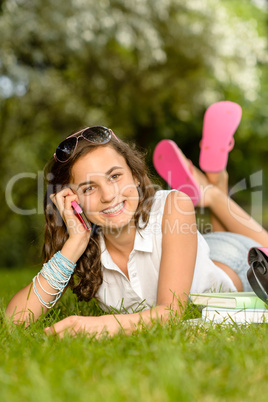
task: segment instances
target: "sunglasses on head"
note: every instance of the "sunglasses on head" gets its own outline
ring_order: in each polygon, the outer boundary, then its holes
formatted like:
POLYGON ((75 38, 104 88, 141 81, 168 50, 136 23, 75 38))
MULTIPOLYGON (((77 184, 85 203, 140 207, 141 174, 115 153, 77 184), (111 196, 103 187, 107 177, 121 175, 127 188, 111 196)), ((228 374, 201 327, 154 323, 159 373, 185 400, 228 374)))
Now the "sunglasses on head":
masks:
POLYGON ((53 157, 58 161, 62 163, 67 162, 75 151, 78 143, 79 138, 82 138, 92 143, 99 144, 103 144, 108 143, 111 139, 112 135, 119 141, 111 129, 101 126, 92 126, 94 127, 89 127, 71 135, 59 144, 53 157))

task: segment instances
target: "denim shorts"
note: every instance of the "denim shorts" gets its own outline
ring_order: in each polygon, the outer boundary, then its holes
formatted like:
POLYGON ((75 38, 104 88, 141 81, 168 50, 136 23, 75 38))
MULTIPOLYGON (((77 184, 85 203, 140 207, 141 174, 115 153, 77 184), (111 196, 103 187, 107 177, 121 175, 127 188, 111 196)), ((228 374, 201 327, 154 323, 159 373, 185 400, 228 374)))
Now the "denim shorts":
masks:
POLYGON ((204 234, 203 236, 209 246, 210 250, 210 257, 213 261, 217 261, 222 263, 228 266, 234 270, 237 274, 241 280, 243 287, 243 291, 247 292, 252 290, 247 278, 247 271, 249 267, 247 259, 249 250, 252 247, 260 247, 261 245, 252 239, 242 235, 234 233, 228 232, 213 232, 208 234, 204 234))

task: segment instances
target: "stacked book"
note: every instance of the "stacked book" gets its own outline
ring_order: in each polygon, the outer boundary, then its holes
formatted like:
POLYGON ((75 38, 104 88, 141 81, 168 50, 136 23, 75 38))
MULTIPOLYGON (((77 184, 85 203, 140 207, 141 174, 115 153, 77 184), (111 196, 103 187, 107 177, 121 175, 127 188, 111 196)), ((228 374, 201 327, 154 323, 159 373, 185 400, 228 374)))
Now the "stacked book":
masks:
POLYGON ((231 292, 229 293, 207 293, 197 294, 192 293, 190 296, 193 304, 203 306, 202 315, 203 320, 219 323, 223 322, 232 323, 263 323, 268 322, 268 305, 264 302, 253 292, 231 292))

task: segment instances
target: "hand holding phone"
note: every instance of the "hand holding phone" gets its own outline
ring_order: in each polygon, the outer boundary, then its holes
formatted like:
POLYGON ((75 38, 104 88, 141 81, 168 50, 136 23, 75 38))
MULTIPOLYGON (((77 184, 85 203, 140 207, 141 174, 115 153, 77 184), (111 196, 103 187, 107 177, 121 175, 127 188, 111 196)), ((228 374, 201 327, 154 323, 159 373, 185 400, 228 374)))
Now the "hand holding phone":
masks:
POLYGON ((86 216, 80 205, 75 201, 72 201, 71 204, 75 214, 83 225, 87 231, 90 231, 92 229, 91 225, 86 216))

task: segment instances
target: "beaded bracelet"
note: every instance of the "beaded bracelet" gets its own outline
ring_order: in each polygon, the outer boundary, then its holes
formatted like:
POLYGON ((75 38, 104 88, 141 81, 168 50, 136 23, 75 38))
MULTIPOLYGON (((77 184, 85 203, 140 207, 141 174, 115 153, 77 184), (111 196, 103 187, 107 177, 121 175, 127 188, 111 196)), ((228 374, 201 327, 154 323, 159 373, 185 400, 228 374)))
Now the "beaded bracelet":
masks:
POLYGON ((71 261, 67 258, 62 255, 59 250, 46 264, 45 262, 41 270, 33 279, 33 289, 41 304, 45 306, 46 308, 50 308, 54 306, 61 296, 71 277, 74 271, 76 264, 71 261), (36 287, 36 280, 43 291, 48 295, 55 296, 54 300, 50 302, 46 302, 43 300, 36 287), (51 293, 44 289, 39 280, 39 274, 43 277, 53 289, 58 291, 54 293, 51 293))

